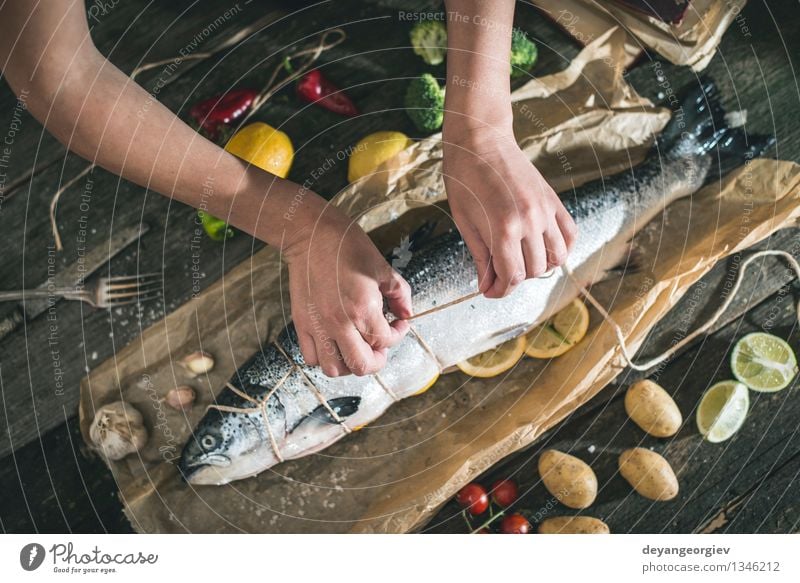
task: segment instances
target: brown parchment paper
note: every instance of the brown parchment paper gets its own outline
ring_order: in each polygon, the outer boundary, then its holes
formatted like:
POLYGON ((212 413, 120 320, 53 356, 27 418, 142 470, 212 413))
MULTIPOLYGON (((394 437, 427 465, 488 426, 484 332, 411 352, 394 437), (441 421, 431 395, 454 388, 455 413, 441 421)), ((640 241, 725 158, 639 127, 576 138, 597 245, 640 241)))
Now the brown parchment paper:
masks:
POLYGON ((696 71, 704 70, 715 53, 724 33, 746 5, 746 0, 694 0, 690 5, 682 22, 676 25, 666 23, 656 18, 624 7, 612 1, 598 2, 594 0, 532 0, 534 5, 540 8, 579 42, 584 44, 615 27, 622 27, 627 33, 625 42, 626 66, 630 65, 644 49, 654 50, 672 63, 689 66, 696 71))
MULTIPOLYGON (((589 335, 576 349, 553 361, 524 360, 506 376, 478 382, 458 373, 443 376, 427 393, 396 404, 377 421, 318 454, 279 465, 256 476, 224 486, 191 487, 181 481, 173 461, 216 392, 241 363, 284 326, 287 315, 281 289, 282 270, 275 250, 266 248, 225 274, 224 279, 156 324, 82 380, 79 418, 83 437, 90 444, 88 430, 96 408, 122 398, 142 412, 151 439, 139 453, 108 464, 117 481, 127 517, 137 532, 405 532, 419 528, 459 487, 508 454, 526 446, 598 392, 622 370, 612 330, 594 316, 589 335), (175 362, 198 348, 213 353, 218 364, 208 377, 190 380, 175 362), (160 401, 172 387, 189 383, 198 389, 198 404, 188 413, 173 412, 160 401)), ((637 238, 637 245, 653 262, 651 271, 596 285, 594 290, 624 329, 633 348, 689 285, 703 275, 719 258, 752 244, 795 219, 798 213, 800 168, 792 163, 757 160, 727 178, 723 188, 709 188, 692 199, 676 203, 637 238)), ((571 186, 570 173, 579 181, 597 176, 601 167, 615 167, 628 157, 637 162, 666 120, 666 114, 634 94, 605 59, 622 57, 624 36, 613 30, 588 46, 566 72, 532 82, 515 95, 516 131, 522 145, 550 180, 561 188, 571 186), (572 165, 571 173, 550 159, 560 151, 572 165)), ((387 161, 377 174, 343 191, 335 202, 370 229, 379 245, 391 248, 424 218, 437 214, 444 195, 439 174, 442 159, 437 135, 387 161)))

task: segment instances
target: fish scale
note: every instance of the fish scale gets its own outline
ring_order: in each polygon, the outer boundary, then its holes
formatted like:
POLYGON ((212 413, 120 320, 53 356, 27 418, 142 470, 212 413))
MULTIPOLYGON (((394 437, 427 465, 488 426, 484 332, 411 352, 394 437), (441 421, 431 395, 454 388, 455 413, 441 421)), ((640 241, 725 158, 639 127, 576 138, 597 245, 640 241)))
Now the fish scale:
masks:
MULTIPOLYGON (((210 409, 197 426, 183 450, 179 468, 185 479, 194 484, 222 484, 249 477, 288 459, 299 458, 324 449, 358 427, 376 420, 392 403, 428 388, 441 370, 490 349, 544 321, 577 297, 580 290, 559 272, 550 277, 526 280, 504 299, 490 299, 474 294, 477 288, 477 271, 465 244, 455 230, 413 247, 413 256, 401 273, 411 285, 414 310, 419 316, 411 320, 412 331, 388 352, 386 366, 376 375, 329 378, 317 367, 308 366, 303 359, 292 324, 280 334, 275 344, 269 343, 235 373, 230 383, 251 398, 263 402, 266 416, 246 411, 254 405, 227 387, 218 395, 217 404, 230 407, 226 410, 210 409)), ((684 98, 681 118, 672 120, 645 161, 630 171, 593 181, 560 196, 579 229, 567 265, 581 283, 589 285, 602 279, 629 254, 633 236, 673 201, 696 192, 700 187, 754 157, 773 144, 774 138, 746 135, 741 128, 728 128, 712 82, 705 80, 684 98)))

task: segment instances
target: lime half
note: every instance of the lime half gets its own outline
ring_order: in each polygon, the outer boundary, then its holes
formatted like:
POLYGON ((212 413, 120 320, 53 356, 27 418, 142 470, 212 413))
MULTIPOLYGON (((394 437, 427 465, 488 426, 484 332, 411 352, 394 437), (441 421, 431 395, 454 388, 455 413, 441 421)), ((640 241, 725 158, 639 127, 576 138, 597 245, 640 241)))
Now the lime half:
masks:
POLYGON ((723 381, 714 385, 707 390, 702 398, 697 411, 696 420, 699 431, 709 442, 714 443, 725 441, 738 431, 742 425, 749 409, 749 398, 747 386, 739 382, 733 381, 723 381))
POLYGON ((798 372, 797 360, 792 348, 782 339, 767 333, 751 333, 739 340, 734 349, 731 358, 731 368, 735 377, 755 391, 766 392, 778 391, 787 387, 798 372))

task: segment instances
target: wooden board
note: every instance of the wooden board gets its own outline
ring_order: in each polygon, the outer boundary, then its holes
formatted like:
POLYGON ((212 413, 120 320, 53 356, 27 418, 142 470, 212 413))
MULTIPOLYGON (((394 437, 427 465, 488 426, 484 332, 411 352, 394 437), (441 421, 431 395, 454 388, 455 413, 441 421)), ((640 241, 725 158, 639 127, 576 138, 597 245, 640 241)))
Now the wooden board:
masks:
MULTIPOLYGON (((523 495, 513 509, 537 522, 546 517, 577 514, 601 518, 617 533, 722 532, 796 532, 800 526, 800 475, 800 440, 796 421, 800 413, 800 402, 797 398, 798 377, 790 387, 775 394, 750 393, 751 408, 743 428, 729 441, 712 445, 701 438, 695 424, 695 409, 704 390, 718 381, 733 378, 727 362, 734 343, 746 333, 765 329, 789 341, 796 353, 800 348, 800 335, 795 307, 798 295, 790 292, 774 294, 674 361, 655 378, 673 396, 685 419, 677 436, 666 440, 649 437, 628 418, 622 405, 628 383, 617 383, 541 438, 535 446, 500 465, 479 480, 487 486, 501 478, 510 477, 519 483, 523 495), (597 475, 599 487, 596 503, 580 512, 562 506, 543 486, 536 466, 541 452, 550 448, 570 453, 589 463, 597 475), (682 488, 677 498, 668 502, 653 502, 637 495, 618 473, 618 455, 629 447, 646 447, 658 452, 670 462, 682 488)), ((466 526, 456 503, 447 504, 427 526, 427 532, 466 532, 466 526)), ((672 311, 673 323, 679 318, 679 310, 672 311)))

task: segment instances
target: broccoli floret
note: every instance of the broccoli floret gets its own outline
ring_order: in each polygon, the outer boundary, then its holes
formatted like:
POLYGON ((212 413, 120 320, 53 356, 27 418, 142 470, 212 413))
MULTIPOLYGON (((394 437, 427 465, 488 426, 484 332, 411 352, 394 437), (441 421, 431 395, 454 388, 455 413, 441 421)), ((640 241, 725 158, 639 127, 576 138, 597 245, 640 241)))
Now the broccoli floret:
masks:
POLYGON ((426 73, 410 82, 405 97, 405 105, 408 115, 420 131, 432 132, 438 130, 442 125, 444 117, 444 109, 445 91, 431 74, 426 73))
POLYGON ((410 40, 415 54, 419 55, 428 65, 437 65, 442 63, 445 57, 447 44, 447 32, 445 27, 441 22, 433 20, 425 20, 416 23, 410 31, 410 40))
POLYGON ((520 77, 532 68, 536 62, 538 54, 537 46, 530 40, 524 32, 514 27, 512 35, 511 57, 510 58, 512 68, 511 73, 512 78, 520 77))

